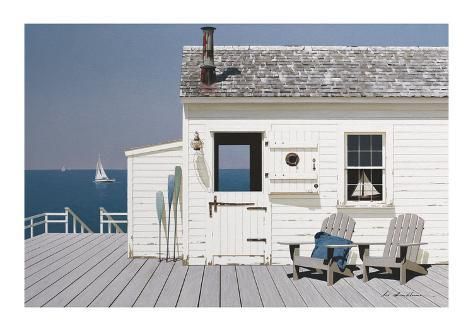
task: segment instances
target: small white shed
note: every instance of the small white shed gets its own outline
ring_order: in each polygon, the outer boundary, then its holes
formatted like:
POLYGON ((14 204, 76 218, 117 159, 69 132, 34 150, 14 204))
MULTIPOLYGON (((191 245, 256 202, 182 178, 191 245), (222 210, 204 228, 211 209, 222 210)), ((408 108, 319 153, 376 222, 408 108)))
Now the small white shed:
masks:
MULTIPOLYGON (((183 143, 165 144, 127 151, 128 169, 129 256, 157 256, 157 220, 154 198, 157 190, 165 190, 167 175, 173 173, 175 165, 182 165, 182 229, 178 228, 180 252, 184 261, 191 264, 289 264, 290 260, 288 249, 277 242, 292 240, 312 240, 324 218, 335 212, 344 212, 357 220, 353 241, 376 242, 385 240, 390 219, 402 213, 415 213, 426 220, 422 241, 427 242, 418 257, 420 263, 448 262, 448 49, 440 47, 285 47, 281 46, 211 47, 184 47, 180 91, 183 108, 183 143), (197 149, 193 142, 197 131, 202 147, 197 149)), ((355 263, 359 256, 352 249, 350 262, 355 263)), ((313 247, 307 246, 301 253, 309 255, 313 247)))
MULTIPOLYGON (((128 256, 133 257, 159 257, 159 250, 164 258, 166 253, 166 241, 164 233, 167 226, 162 229, 161 251, 158 245, 159 232, 156 208, 156 195, 158 191, 162 191, 165 197, 166 211, 163 215, 163 222, 168 225, 169 210, 167 202, 167 187, 168 175, 174 173, 175 166, 182 166, 182 142, 177 141, 127 150, 125 153, 127 157, 127 194, 128 224, 128 256)), ((178 208, 177 235, 178 239, 177 252, 182 256, 182 209, 178 208)), ((174 229, 173 211, 171 206, 170 247, 172 252, 174 229)))

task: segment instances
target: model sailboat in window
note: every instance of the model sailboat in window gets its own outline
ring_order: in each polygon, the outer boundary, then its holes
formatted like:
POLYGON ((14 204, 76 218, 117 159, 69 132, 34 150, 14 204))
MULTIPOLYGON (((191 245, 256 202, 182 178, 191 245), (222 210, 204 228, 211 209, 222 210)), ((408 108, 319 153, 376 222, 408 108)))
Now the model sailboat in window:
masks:
POLYGON ((368 199, 381 194, 373 185, 370 181, 366 175, 365 171, 362 170, 361 173, 360 179, 351 196, 354 197, 362 199, 368 199))
POLYGON ((100 154, 98 160, 96 167, 95 183, 110 183, 115 182, 115 179, 111 178, 108 177, 101 163, 100 154))

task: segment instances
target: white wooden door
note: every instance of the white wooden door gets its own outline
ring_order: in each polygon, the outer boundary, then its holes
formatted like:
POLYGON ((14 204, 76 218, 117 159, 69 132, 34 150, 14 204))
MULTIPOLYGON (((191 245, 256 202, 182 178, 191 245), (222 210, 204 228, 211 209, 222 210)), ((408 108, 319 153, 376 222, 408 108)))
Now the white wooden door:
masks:
POLYGON ((212 215, 209 219, 212 225, 213 259, 213 264, 263 264, 269 261, 265 261, 265 253, 269 242, 267 224, 269 217, 268 218, 267 200, 262 192, 214 192, 217 202, 226 203, 230 205, 221 205, 217 204, 216 211, 214 204, 212 207, 212 215), (250 205, 236 205, 238 204, 252 204, 250 205))

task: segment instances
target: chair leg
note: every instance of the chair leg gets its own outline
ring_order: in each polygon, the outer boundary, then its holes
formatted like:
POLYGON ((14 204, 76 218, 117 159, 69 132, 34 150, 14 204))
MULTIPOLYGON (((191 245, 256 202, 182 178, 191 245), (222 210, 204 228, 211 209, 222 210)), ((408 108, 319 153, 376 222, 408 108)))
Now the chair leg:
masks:
POLYGON ((294 280, 298 280, 300 277, 299 273, 299 269, 300 267, 294 264, 293 265, 293 278, 294 280))
POLYGON ((364 265, 362 266, 363 272, 363 281, 366 282, 369 280, 369 267, 364 265))
POLYGON ((327 271, 327 286, 332 286, 334 282, 334 274, 333 270, 329 267, 329 269, 327 271))
POLYGON ((407 269, 405 264, 401 264, 400 271, 400 284, 403 285, 406 283, 407 277, 407 269))

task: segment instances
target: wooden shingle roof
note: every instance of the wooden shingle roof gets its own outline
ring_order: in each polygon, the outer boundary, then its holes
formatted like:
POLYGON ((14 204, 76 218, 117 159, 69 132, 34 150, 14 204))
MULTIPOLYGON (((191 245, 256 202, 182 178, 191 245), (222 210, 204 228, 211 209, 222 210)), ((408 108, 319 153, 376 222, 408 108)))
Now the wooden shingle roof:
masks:
POLYGON ((434 97, 439 98, 448 97, 448 47, 368 47, 286 46, 227 46, 215 47, 214 52, 217 77, 217 82, 210 87, 204 86, 200 83, 200 66, 202 62, 202 47, 184 46, 182 58, 180 93, 180 97, 434 97))

